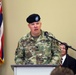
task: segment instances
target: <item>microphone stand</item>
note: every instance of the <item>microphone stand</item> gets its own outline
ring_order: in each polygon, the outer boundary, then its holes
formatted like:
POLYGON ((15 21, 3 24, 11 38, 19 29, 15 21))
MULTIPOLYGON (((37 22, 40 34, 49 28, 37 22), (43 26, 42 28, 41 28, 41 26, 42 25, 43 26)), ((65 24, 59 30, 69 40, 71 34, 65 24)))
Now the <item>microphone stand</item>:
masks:
MULTIPOLYGON (((58 42, 59 42, 63 44, 63 42, 59 41, 59 40, 51 36, 48 36, 51 38, 57 41, 58 42)), ((74 50, 75 52, 76 50, 76 49, 74 49, 71 45, 70 47, 67 43, 68 48, 70 48, 74 50)))

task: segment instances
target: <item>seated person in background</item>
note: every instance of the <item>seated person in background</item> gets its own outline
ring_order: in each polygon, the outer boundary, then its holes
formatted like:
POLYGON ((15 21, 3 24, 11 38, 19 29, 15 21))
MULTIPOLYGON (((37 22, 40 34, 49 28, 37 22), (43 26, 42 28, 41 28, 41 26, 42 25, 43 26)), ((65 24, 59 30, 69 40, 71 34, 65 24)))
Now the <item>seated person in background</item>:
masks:
POLYGON ((55 67, 55 69, 53 69, 50 75, 74 75, 74 73, 71 69, 63 67, 55 67))
POLYGON ((68 52, 68 47, 66 43, 61 43, 60 46, 62 59, 62 63, 61 66, 63 67, 67 67, 71 69, 72 71, 73 69, 73 71, 76 75, 76 59, 75 59, 67 54, 68 52))
POLYGON ((60 63, 61 55, 59 45, 60 44, 56 43, 58 42, 49 37, 48 36, 52 36, 55 37, 50 33, 49 33, 47 37, 45 34, 45 31, 41 30, 41 26, 42 24, 40 20, 41 19, 39 15, 37 14, 32 14, 28 16, 26 20, 28 24, 28 26, 30 30, 30 32, 26 35, 25 35, 19 40, 17 48, 15 52, 15 63, 18 64, 23 64, 27 65, 25 64, 38 65, 36 64, 40 65, 43 64, 48 65, 46 64, 53 65, 59 65, 60 63))

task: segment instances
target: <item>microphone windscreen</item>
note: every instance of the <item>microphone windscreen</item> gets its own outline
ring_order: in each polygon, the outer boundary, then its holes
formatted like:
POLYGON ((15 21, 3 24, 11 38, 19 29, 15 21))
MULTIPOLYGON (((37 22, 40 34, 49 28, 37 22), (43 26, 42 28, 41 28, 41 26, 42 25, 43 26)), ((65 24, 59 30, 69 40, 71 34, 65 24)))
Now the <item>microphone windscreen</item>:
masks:
POLYGON ((44 33, 45 36, 48 36, 48 32, 46 30, 44 33))

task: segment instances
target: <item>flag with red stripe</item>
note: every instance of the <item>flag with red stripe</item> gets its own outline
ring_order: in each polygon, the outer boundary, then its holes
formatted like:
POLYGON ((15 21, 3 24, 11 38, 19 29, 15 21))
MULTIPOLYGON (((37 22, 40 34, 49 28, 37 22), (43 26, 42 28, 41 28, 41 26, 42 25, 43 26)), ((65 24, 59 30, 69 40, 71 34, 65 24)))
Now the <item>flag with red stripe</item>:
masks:
POLYGON ((3 51, 4 45, 4 35, 3 32, 4 34, 3 29, 3 19, 2 6, 2 1, 0 0, 0 64, 3 64, 4 62, 4 55, 3 51))

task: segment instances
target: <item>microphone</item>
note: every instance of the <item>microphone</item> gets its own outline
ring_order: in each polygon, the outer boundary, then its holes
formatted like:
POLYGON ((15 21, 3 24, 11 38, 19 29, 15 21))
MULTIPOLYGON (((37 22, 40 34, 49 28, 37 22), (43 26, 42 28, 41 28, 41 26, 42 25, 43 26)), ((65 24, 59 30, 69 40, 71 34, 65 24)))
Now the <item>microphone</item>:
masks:
POLYGON ((55 39, 52 35, 51 33, 50 35, 52 36, 49 36, 49 33, 46 31, 45 30, 44 35, 47 37, 49 37, 55 40, 55 39))
POLYGON ((50 34, 46 31, 45 30, 44 34, 47 38, 49 35, 50 34))

